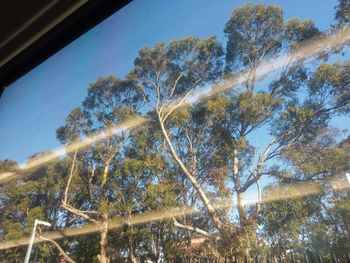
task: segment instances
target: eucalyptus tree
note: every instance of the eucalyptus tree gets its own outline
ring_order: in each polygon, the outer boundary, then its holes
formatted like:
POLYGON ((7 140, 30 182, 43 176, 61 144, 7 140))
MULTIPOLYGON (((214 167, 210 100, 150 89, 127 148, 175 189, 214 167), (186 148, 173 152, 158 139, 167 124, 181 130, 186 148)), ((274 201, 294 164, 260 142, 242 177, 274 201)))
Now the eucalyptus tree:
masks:
MULTIPOLYGON (((228 95, 219 95, 210 103, 214 104, 216 100, 224 100, 227 111, 223 119, 214 119, 214 129, 219 131, 219 137, 223 142, 222 146, 226 153, 226 162, 232 164, 228 177, 234 184, 233 190, 236 194, 239 217, 241 224, 256 217, 260 210, 259 203, 252 213, 247 216, 243 202, 243 195, 250 187, 259 182, 260 178, 266 173, 266 162, 278 155, 282 148, 301 136, 311 124, 322 125, 320 121, 314 120, 311 116, 315 109, 298 102, 298 94, 307 79, 307 71, 303 64, 305 59, 294 59, 292 53, 304 41, 315 36, 320 32, 310 20, 302 21, 295 18, 288 21, 284 21, 282 9, 276 6, 247 4, 234 10, 224 30, 228 39, 226 49, 226 71, 234 77, 238 77, 244 72, 246 77, 239 86, 234 87, 228 95), (285 62, 278 68, 264 74, 260 73, 262 67, 268 67, 266 61, 273 63, 275 58, 289 55, 285 62), (262 131, 267 135, 267 141, 259 143, 260 148, 252 143, 252 137, 262 131), (301 119, 301 114, 309 114, 310 118, 301 119)), ((208 104, 208 109, 215 114, 217 107, 208 104)))
POLYGON ((339 4, 336 9, 336 13, 335 17, 341 24, 348 23, 350 22, 350 1, 348 0, 339 0, 339 4))
MULTIPOLYGON (((349 62, 309 66, 309 56, 294 56, 304 43, 322 34, 310 20, 302 21, 296 18, 286 21, 281 8, 276 6, 247 4, 234 9, 224 29, 227 39, 225 51, 215 37, 204 39, 189 37, 141 49, 126 80, 121 80, 112 76, 100 78, 89 86, 87 95, 82 105, 69 113, 64 126, 57 129, 57 137, 68 149, 82 141, 90 143, 78 151, 71 152, 62 160, 62 166, 40 168, 45 177, 60 175, 50 180, 49 202, 56 201, 55 206, 46 215, 40 205, 35 205, 36 217, 45 217, 67 227, 91 223, 98 226, 98 234, 86 238, 99 239, 99 247, 92 243, 89 254, 72 241, 70 245, 77 255, 85 253, 84 260, 91 260, 97 250, 99 262, 104 263, 127 258, 132 262, 149 257, 156 261, 173 253, 186 236, 190 242, 194 232, 206 237, 223 248, 220 252, 226 255, 248 253, 257 243, 257 222, 262 223, 265 233, 271 234, 271 243, 281 241, 284 245, 279 251, 286 251, 285 247, 296 243, 298 232, 313 212, 302 206, 303 198, 296 201, 282 201, 264 206, 261 214, 260 193, 256 207, 244 206, 245 194, 255 186, 260 191, 260 180, 272 175, 282 186, 291 182, 327 178, 335 171, 345 170, 334 158, 343 161, 344 153, 340 158, 338 149, 324 150, 316 139, 328 125, 331 117, 349 113, 350 91, 349 62), (193 214, 174 217, 168 220, 146 222, 144 227, 131 224, 132 215, 184 205, 193 207, 193 214), (142 114, 149 121, 140 129, 115 129, 119 125, 142 114), (109 221, 115 217, 123 218, 123 229, 109 230, 109 221), (104 140, 92 140, 94 134, 103 134, 104 140), (309 157, 310 150, 318 153, 309 157), (270 63, 279 63, 270 69, 270 63), (56 206, 59 199, 62 208, 56 206), (290 222, 293 228, 285 227, 290 222), (289 166, 287 171, 281 164, 289 166), (320 165, 319 159, 326 161, 320 165)), ((341 0, 336 16, 340 23, 348 22, 347 13, 348 1, 341 0)), ((328 207, 340 209, 343 221, 348 217, 343 201, 328 207)), ((17 192, 11 194, 28 202, 21 185, 14 186, 17 192)), ((4 225, 0 233, 2 237, 17 232, 4 225)), ((83 244, 89 243, 87 239, 77 238, 83 244)), ((0 206, 8 199, 1 197, 0 206)), ((23 213, 22 205, 18 210, 23 213)))
POLYGON ((81 107, 75 109, 67 116, 65 125, 57 130, 57 138, 68 147, 78 140, 88 140, 91 134, 101 133, 113 130, 112 136, 108 137, 104 140, 99 140, 92 142, 89 146, 74 152, 67 157, 71 160, 71 165, 67 182, 62 200, 62 206, 68 213, 72 214, 86 223, 90 223, 98 225, 100 239, 99 243, 100 247, 98 258, 99 262, 104 263, 110 261, 110 256, 108 252, 108 239, 109 221, 113 215, 114 208, 119 200, 123 193, 119 192, 120 188, 116 188, 115 183, 118 178, 117 172, 124 158, 124 148, 127 144, 130 137, 131 131, 126 129, 122 130, 115 130, 118 125, 137 116, 137 110, 139 105, 138 94, 128 87, 130 87, 130 83, 111 76, 109 77, 101 77, 89 86, 88 93, 81 107))
POLYGON ((350 63, 349 59, 344 61, 338 61, 331 64, 325 63, 319 65, 311 77, 308 86, 310 96, 312 103, 316 104, 320 111, 325 111, 340 115, 348 115, 350 111, 350 89, 349 85, 350 79, 350 75, 349 71, 350 67, 350 63))
MULTIPOLYGON (((0 162, 0 170, 3 172, 11 172, 16 173, 16 178, 0 185, 0 213, 1 217, 0 228, 0 240, 3 242, 12 242, 29 236, 32 230, 35 219, 48 221, 52 224, 52 229, 60 229, 66 227, 70 227, 73 223, 72 219, 62 217, 63 210, 60 206, 60 201, 63 194, 63 190, 66 179, 65 174, 66 162, 53 162, 47 165, 25 171, 20 170, 15 162, 6 160, 0 162)), ((58 260, 58 251, 45 242, 37 245, 34 248, 33 254, 40 256, 40 262, 58 260)), ((4 261, 9 260, 15 262, 19 259, 23 259, 25 255, 25 247, 19 247, 0 252, 6 257, 1 259, 4 261)), ((57 246, 69 251, 69 248, 65 242, 58 242, 57 246)), ((34 158, 41 157, 38 153, 34 158)))
MULTIPOLYGON (((180 197, 184 190, 178 179, 175 175, 175 171, 168 166, 169 162, 165 157, 163 153, 165 147, 161 138, 161 134, 154 122, 150 121, 148 125, 138 132, 133 135, 131 142, 126 154, 130 164, 135 163, 142 174, 143 181, 139 188, 134 196, 139 196, 138 208, 138 212, 146 215, 149 213, 167 213, 167 209, 173 209, 182 205, 180 197)), ((162 258, 168 259, 172 253, 179 237, 173 230, 171 215, 169 215, 161 221, 150 218, 144 225, 137 227, 138 231, 142 232, 142 237, 138 239, 135 245, 137 249, 139 259, 143 257, 159 263, 162 258)), ((130 174, 130 169, 122 171, 125 175, 130 174)))
POLYGON ((349 214, 349 207, 345 204, 349 194, 349 186, 345 174, 349 170, 350 166, 348 157, 350 148, 348 138, 344 139, 344 133, 334 128, 329 128, 321 131, 311 140, 306 143, 299 142, 284 149, 282 154, 283 168, 277 167, 270 170, 279 181, 267 187, 266 195, 267 199, 277 191, 294 198, 287 200, 278 197, 276 201, 263 204, 261 220, 264 237, 268 240, 272 250, 284 254, 288 251, 293 251, 303 253, 306 248, 320 252, 325 256, 333 251, 337 251, 344 255, 347 251, 346 241, 348 237, 347 218, 349 214))
POLYGON ((168 243, 172 238, 168 237, 171 233, 168 219, 158 221, 147 215, 150 214, 165 213, 168 209, 172 209, 178 205, 176 191, 176 182, 164 176, 168 171, 165 167, 165 161, 163 157, 160 153, 163 146, 159 143, 157 132, 153 131, 151 126, 147 126, 133 134, 125 150, 125 157, 115 174, 119 174, 115 179, 114 186, 120 193, 119 197, 121 201, 115 203, 116 205, 114 215, 125 218, 125 223, 122 230, 123 233, 119 236, 126 246, 129 262, 137 262, 141 259, 151 259, 155 262, 160 262, 162 253, 164 255, 168 243), (143 217, 144 224, 138 225, 133 225, 133 218, 136 216, 143 217))
MULTIPOLYGON (((185 157, 181 156, 175 145, 172 133, 179 133, 182 128, 180 125, 168 125, 175 112, 187 103, 186 99, 190 97, 195 90, 219 78, 222 72, 223 56, 223 51, 221 46, 214 37, 202 40, 193 37, 189 37, 178 40, 171 41, 168 46, 163 42, 157 43, 154 48, 146 47, 140 50, 138 56, 135 60, 135 64, 134 68, 129 75, 129 78, 134 81, 136 88, 143 97, 145 103, 154 113, 154 117, 172 157, 173 160, 181 171, 180 177, 184 176, 189 182, 201 200, 207 212, 218 230, 223 231, 224 225, 207 194, 205 190, 199 182, 196 173, 193 161, 195 157, 192 153, 192 166, 188 160, 189 154, 185 157)), ((183 115, 179 116, 181 123, 188 115, 187 110, 182 110, 183 115)), ((189 141, 185 146, 187 153, 192 150, 189 141)), ((194 227, 188 226, 188 228, 194 229, 194 227)))
MULTIPOLYGON (((245 78, 242 83, 224 92, 217 92, 214 85, 212 98, 201 99, 193 93, 211 85, 222 80, 223 58, 224 53, 219 43, 213 38, 199 40, 192 37, 170 42, 168 46, 161 42, 152 48, 146 47, 140 50, 133 69, 129 75, 147 106, 154 114, 154 118, 158 125, 170 155, 181 173, 179 177, 185 177, 194 191, 193 196, 198 196, 210 218, 214 228, 226 236, 229 228, 237 230, 235 225, 229 222, 229 213, 223 213, 215 208, 215 198, 209 198, 210 192, 216 194, 221 191, 221 197, 228 193, 232 196, 236 195, 240 225, 244 226, 257 217, 260 210, 259 205, 248 214, 243 204, 244 193, 260 180, 262 176, 267 174, 266 161, 277 157, 283 148, 299 139, 312 137, 313 132, 326 124, 326 116, 318 112, 316 106, 306 101, 298 101, 300 90, 304 87, 308 77, 303 58, 294 59, 291 54, 303 42, 320 33, 311 21, 302 21, 295 19, 284 21, 282 9, 275 6, 255 5, 247 4, 234 10, 224 29, 227 37, 225 77, 229 79, 239 79, 243 71, 245 78), (261 75, 259 69, 267 61, 288 53, 289 60, 279 69, 268 75, 261 75), (269 141, 262 142, 264 149, 257 153, 259 149, 251 143, 252 136, 257 129, 264 130, 268 135, 269 141)), ((208 236, 208 231, 174 221, 176 226, 208 236)))

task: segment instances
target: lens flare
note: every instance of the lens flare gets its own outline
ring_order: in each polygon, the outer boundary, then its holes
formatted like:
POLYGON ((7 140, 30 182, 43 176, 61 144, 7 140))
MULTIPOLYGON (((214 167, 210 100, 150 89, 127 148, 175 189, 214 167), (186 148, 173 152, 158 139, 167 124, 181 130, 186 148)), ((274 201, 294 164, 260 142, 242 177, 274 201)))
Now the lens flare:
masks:
MULTIPOLYGON (((344 28, 330 35, 318 38, 308 41, 293 51, 275 58, 264 61, 261 64, 256 70, 256 76, 260 78, 285 66, 292 62, 297 62, 314 56, 323 51, 344 43, 350 40, 350 28, 344 28)), ((136 128, 147 122, 147 119, 139 117, 116 126, 110 127, 92 135, 64 147, 60 147, 38 157, 29 160, 23 164, 19 165, 18 170, 23 171, 34 168, 70 153, 79 150, 92 144, 122 132, 136 128)), ((307 182, 275 188, 263 196, 261 202, 264 203, 319 194, 324 190, 323 184, 316 182, 307 182)), ((228 77, 222 82, 193 93, 186 100, 184 104, 191 104, 203 98, 208 98, 214 95, 242 84, 248 79, 250 73, 245 71, 236 75, 228 77)), ((143 214, 133 215, 126 221, 131 225, 139 225, 154 221, 159 221, 181 216, 193 214, 199 212, 190 207, 177 208, 155 211, 143 214)), ((81 227, 63 229, 62 231, 54 231, 43 233, 43 237, 54 240, 94 233, 99 232, 100 226, 96 224, 88 224, 81 227)), ((29 238, 22 238, 17 240, 0 243, 0 250, 8 249, 20 246, 24 246, 28 244, 29 238)), ((350 184, 344 183, 344 180, 339 180, 336 179, 328 181, 334 191, 346 190, 350 188, 350 184)), ((15 172, 6 172, 0 174, 0 184, 16 178, 19 174, 15 172)), ((126 223, 125 219, 118 218, 109 221, 109 229, 117 229, 122 227, 126 223)), ((245 199, 245 205, 258 203, 256 199, 245 199)), ((221 209, 229 205, 226 203, 219 203, 215 205, 215 209, 221 209)), ((36 238, 35 242, 44 242, 40 238, 36 238)), ((172 104, 177 103, 177 100, 168 105, 170 109, 172 104)))
MULTIPOLYGON (((50 151, 39 156, 33 158, 18 166, 19 171, 23 171, 31 169, 54 160, 65 155, 81 149, 90 145, 97 142, 112 136, 139 127, 146 122, 146 119, 138 117, 115 126, 110 127, 98 132, 78 141, 73 142, 67 146, 58 148, 50 151)), ((4 183, 10 180, 17 178, 18 173, 12 172, 7 172, 3 173, 0 173, 0 184, 4 183)))
MULTIPOLYGON (((298 48, 293 49, 292 51, 272 59, 264 60, 256 70, 255 74, 257 78, 262 77, 279 69, 287 65, 292 62, 297 62, 309 58, 318 54, 323 51, 345 43, 350 40, 350 27, 344 27, 330 35, 318 37, 305 42, 298 48)), ((31 159, 23 164, 19 165, 19 170, 27 170, 36 167, 53 160, 66 154, 75 151, 123 131, 133 129, 140 126, 148 120, 140 117, 134 119, 119 125, 107 128, 86 138, 71 144, 68 146, 52 150, 48 153, 44 154, 37 158, 31 159)), ((250 77, 250 72, 246 71, 242 71, 241 73, 228 77, 221 82, 198 91, 191 94, 183 100, 182 106, 194 103, 201 99, 210 97, 222 92, 230 89, 245 82, 250 77)), ((16 178, 17 173, 6 173, 0 173, 0 184, 10 180, 16 178)), ((167 110, 180 101, 176 100, 163 107, 167 110)))
MULTIPOLYGON (((325 188, 328 184, 334 191, 344 191, 350 189, 350 184, 344 184, 344 178, 337 176, 323 182, 308 182, 284 185, 275 187, 266 192, 263 196, 261 203, 268 203, 276 201, 295 199, 307 196, 322 194, 325 188)), ((109 221, 108 228, 110 230, 122 228, 125 224, 130 225, 138 225, 170 219, 182 216, 197 214, 200 212, 192 207, 182 206, 182 207, 163 209, 142 214, 131 215, 129 218, 116 218, 109 221)), ((100 225, 90 223, 80 227, 68 228, 58 231, 42 232, 42 236, 47 239, 56 240, 83 235, 96 233, 100 231, 100 225)), ((25 237, 21 239, 0 243, 0 250, 10 249, 16 247, 28 245, 29 237, 25 237)), ((213 205, 218 210, 233 207, 237 207, 237 204, 230 204, 226 202, 218 202, 213 205)), ((245 205, 247 206, 256 204, 259 200, 255 198, 245 199, 245 205)), ((44 242, 46 241, 37 237, 34 242, 37 243, 44 242)))
MULTIPOLYGON (((109 221, 108 226, 109 230, 121 228, 126 224, 131 225, 139 225, 144 224, 150 222, 160 221, 176 217, 193 214, 196 211, 191 207, 185 207, 172 208, 164 209, 156 211, 152 211, 148 213, 133 215, 126 220, 125 218, 119 218, 113 219, 109 221)), ((62 239, 66 238, 95 233, 100 231, 100 226, 96 224, 88 224, 81 227, 70 228, 64 229, 61 231, 55 231, 45 232, 41 234, 44 238, 54 240, 62 239)), ((0 243, 0 250, 10 249, 15 247, 28 245, 29 241, 29 237, 25 237, 17 240, 0 243)), ((34 242, 37 243, 43 242, 45 241, 37 237, 34 242)))

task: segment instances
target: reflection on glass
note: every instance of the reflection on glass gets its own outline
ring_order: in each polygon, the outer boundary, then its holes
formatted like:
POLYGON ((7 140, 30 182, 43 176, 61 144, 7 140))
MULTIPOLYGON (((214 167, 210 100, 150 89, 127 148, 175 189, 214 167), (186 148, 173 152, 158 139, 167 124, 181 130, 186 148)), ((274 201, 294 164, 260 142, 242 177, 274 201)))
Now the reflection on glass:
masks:
MULTIPOLYGON (((349 162, 350 62, 347 57, 350 34, 348 13, 350 4, 349 0, 341 0, 335 4, 335 19, 323 30, 314 21, 287 17, 282 7, 267 3, 235 5, 223 25, 215 29, 218 37, 184 36, 162 41, 134 50, 134 62, 123 78, 105 73, 89 84, 80 103, 66 114, 64 123, 54 128, 61 147, 36 152, 24 163, 6 158, 0 162, 0 259, 4 262, 15 262, 24 257, 30 233, 36 219, 50 222, 53 230, 47 231, 38 225, 32 256, 38 262, 54 262, 60 259, 70 262, 240 262, 248 261, 287 262, 312 262, 350 259, 350 195, 349 162)), ((192 1, 188 6, 203 8, 192 13, 208 11, 208 7, 197 1, 192 1)), ((142 4, 137 1, 126 7, 136 12, 142 4)), ((219 12, 225 4, 219 1, 216 7, 219 12)), ((108 19, 118 19, 121 11, 108 19)), ((112 45, 107 50, 112 51, 116 47, 112 45)))

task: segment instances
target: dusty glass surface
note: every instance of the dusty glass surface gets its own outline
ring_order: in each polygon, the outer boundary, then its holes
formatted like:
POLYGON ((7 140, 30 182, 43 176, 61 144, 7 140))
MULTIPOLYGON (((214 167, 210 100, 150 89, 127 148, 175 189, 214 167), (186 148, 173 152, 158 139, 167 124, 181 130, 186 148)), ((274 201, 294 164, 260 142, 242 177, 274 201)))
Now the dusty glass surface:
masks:
POLYGON ((0 102, 0 262, 22 262, 27 252, 29 262, 328 262, 348 262, 350 258, 350 117, 350 65, 349 54, 350 32, 350 0, 270 1, 236 1, 182 0, 178 1, 140 0, 132 2, 7 88, 0 102))

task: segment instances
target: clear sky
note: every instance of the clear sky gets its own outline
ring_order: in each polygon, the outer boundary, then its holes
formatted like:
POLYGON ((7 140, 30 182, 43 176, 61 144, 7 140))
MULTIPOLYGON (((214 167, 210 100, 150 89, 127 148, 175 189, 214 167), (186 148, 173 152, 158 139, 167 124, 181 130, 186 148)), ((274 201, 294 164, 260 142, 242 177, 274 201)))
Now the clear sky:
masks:
MULTIPOLYGON (((112 74, 122 78, 131 69, 138 50, 146 45, 152 46, 159 41, 166 41, 192 35, 202 38, 214 35, 224 43, 223 27, 235 7, 248 1, 239 0, 135 0, 128 5, 88 32, 5 89, 4 93, 0 100, 0 159, 9 159, 23 162, 32 154, 60 146, 55 137, 55 130, 64 123, 65 116, 74 108, 80 105, 86 94, 88 84, 94 81, 100 76, 104 76, 112 74)), ((280 5, 284 9, 286 18, 296 17, 313 20, 320 29, 325 30, 333 23, 334 8, 337 4, 337 0, 278 0, 264 1, 249 1, 253 3, 264 3, 280 5)))

